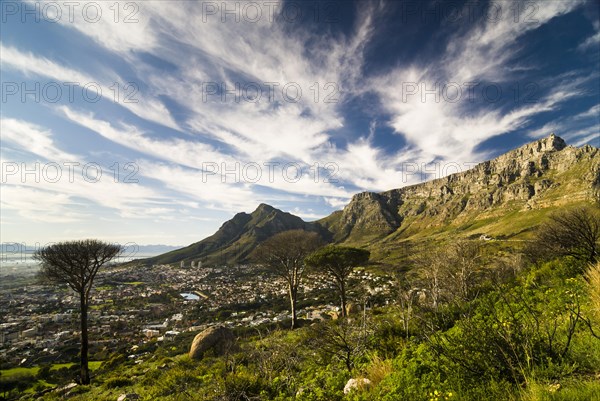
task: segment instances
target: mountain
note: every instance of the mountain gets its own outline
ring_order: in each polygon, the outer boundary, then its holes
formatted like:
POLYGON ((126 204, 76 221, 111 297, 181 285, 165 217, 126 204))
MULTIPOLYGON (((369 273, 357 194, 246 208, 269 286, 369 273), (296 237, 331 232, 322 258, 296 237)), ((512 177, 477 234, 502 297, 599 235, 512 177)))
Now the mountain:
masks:
POLYGON ((238 213, 230 220, 224 223, 215 234, 200 241, 192 244, 184 248, 169 252, 143 261, 146 264, 158 264, 179 263, 183 261, 186 265, 193 261, 211 264, 223 264, 247 262, 252 251, 257 245, 277 233, 289 230, 298 229, 320 232, 325 238, 329 234, 317 224, 304 222, 301 218, 274 208, 265 204, 260 204, 255 211, 250 214, 244 213, 238 213))
POLYGON ((588 145, 578 148, 566 144, 563 139, 553 134, 548 137, 532 142, 489 161, 481 163, 469 170, 426 182, 380 193, 366 192, 356 194, 345 208, 315 222, 307 223, 292 215, 262 204, 252 214, 240 213, 224 224, 214 235, 185 248, 149 259, 148 263, 170 263, 182 261, 203 260, 209 263, 226 263, 245 262, 254 247, 272 235, 290 229, 301 229, 320 232, 324 237, 336 242, 370 247, 374 259, 392 259, 395 247, 407 240, 433 239, 451 236, 470 237, 485 235, 512 240, 524 238, 547 214, 564 206, 590 202, 600 202, 600 149, 588 145))
POLYGON ((538 216, 561 206, 600 199, 600 158, 599 149, 588 145, 580 148, 568 146, 560 137, 553 135, 523 146, 491 160, 479 164, 470 170, 427 182, 379 193, 366 192, 355 195, 343 211, 337 212, 318 222, 334 234, 334 240, 362 244, 391 235, 392 239, 405 238, 421 234, 431 235, 437 228, 446 231, 453 228, 472 234, 478 232, 509 236, 513 236, 532 226, 523 222, 539 220, 538 216))

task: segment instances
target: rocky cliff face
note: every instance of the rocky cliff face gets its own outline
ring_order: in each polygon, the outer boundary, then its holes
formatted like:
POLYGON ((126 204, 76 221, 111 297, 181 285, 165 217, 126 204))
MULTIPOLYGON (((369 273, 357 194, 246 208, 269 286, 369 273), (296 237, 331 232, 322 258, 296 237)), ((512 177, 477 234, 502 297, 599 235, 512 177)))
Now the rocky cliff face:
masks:
POLYGON ((381 193, 358 193, 338 216, 323 221, 337 241, 363 242, 383 237, 399 230, 405 230, 410 226, 423 228, 494 216, 512 210, 528 210, 600 198, 600 149, 589 146, 578 148, 569 146, 559 137, 552 135, 509 152, 493 160, 481 163, 470 170, 427 182, 381 193))
POLYGON ((145 260, 147 264, 201 261, 208 264, 244 263, 257 245, 271 236, 283 231, 297 229, 319 232, 325 239, 375 248, 379 242, 383 251, 397 247, 398 241, 413 235, 427 236, 448 228, 463 235, 477 234, 479 229, 486 233, 508 235, 526 231, 539 222, 544 212, 566 205, 600 200, 600 153, 598 148, 587 146, 576 148, 568 145, 559 137, 552 135, 509 152, 493 160, 481 163, 470 170, 419 184, 379 193, 367 192, 356 194, 344 209, 316 222, 307 223, 297 217, 262 203, 252 214, 239 213, 223 224, 215 234, 187 247, 145 260))

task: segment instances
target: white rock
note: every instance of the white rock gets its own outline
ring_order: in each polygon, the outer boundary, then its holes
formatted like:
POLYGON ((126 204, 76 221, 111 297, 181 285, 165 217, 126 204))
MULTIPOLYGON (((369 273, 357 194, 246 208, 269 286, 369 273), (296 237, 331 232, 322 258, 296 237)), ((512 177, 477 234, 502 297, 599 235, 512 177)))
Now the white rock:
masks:
POLYGON ((358 379, 351 378, 347 383, 344 388, 344 394, 348 394, 351 391, 355 389, 362 389, 367 388, 371 385, 371 381, 369 379, 365 378, 356 378, 358 379))

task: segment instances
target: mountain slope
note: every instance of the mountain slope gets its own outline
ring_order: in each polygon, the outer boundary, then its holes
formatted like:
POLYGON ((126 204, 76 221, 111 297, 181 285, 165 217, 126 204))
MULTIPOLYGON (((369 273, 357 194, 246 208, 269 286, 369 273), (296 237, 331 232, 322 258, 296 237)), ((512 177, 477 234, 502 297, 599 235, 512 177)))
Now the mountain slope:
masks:
MULTIPOLYGON (((511 219, 522 217, 529 211, 531 216, 536 215, 535 211, 548 211, 564 205, 600 199, 600 149, 590 146, 578 148, 567 146, 561 138, 553 135, 509 152, 493 160, 484 162, 467 171, 427 182, 377 194, 368 192, 355 195, 343 211, 318 221, 332 232, 336 241, 363 244, 391 235, 393 239, 406 238, 420 233, 429 235, 436 227, 445 230, 451 227, 472 226, 478 223, 489 225, 484 220, 497 219, 509 215, 511 219)), ((506 235, 519 234, 508 227, 491 228, 491 233, 506 235)))
POLYGON ((355 195, 344 209, 313 223, 307 223, 297 217, 263 204, 252 214, 240 213, 226 223, 212 236, 185 248, 149 259, 148 263, 170 263, 182 261, 201 260, 211 263, 228 263, 245 262, 254 247, 272 235, 290 229, 301 229, 320 232, 323 236, 336 242, 370 247, 374 259, 390 259, 396 248, 406 240, 445 238, 449 236, 478 236, 484 234, 505 239, 521 239, 549 213, 561 207, 587 202, 600 202, 600 149, 588 145, 580 148, 569 146, 559 137, 551 135, 480 164, 469 170, 419 184, 379 193, 365 192, 355 195))
POLYGON ((146 264, 163 264, 184 262, 187 266, 191 261, 212 264, 247 263, 249 255, 258 244, 279 232, 296 229, 319 232, 320 226, 304 222, 301 218, 274 208, 265 204, 260 204, 256 210, 250 214, 244 213, 238 213, 230 220, 224 223, 215 234, 189 246, 141 261, 146 264))

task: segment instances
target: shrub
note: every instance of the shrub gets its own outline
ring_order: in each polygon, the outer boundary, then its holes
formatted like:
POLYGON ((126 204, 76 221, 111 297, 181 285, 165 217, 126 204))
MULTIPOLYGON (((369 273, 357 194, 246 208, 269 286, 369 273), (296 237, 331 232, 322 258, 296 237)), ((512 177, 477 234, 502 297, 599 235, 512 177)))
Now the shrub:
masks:
POLYGON ((590 309, 593 315, 596 319, 600 321, 600 262, 589 266, 585 274, 585 277, 588 285, 588 289, 590 301, 590 309))
POLYGON ((392 373, 392 360, 383 360, 376 355, 372 359, 371 363, 367 369, 367 376, 371 383, 375 386, 383 380, 392 373))
POLYGON ((115 388, 130 386, 133 384, 131 379, 124 377, 115 377, 109 379, 105 381, 104 385, 108 388, 112 389, 115 388))

